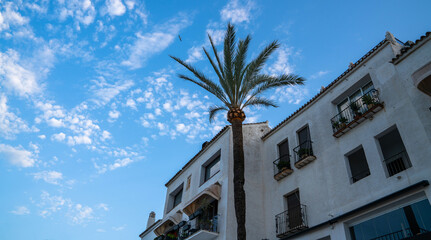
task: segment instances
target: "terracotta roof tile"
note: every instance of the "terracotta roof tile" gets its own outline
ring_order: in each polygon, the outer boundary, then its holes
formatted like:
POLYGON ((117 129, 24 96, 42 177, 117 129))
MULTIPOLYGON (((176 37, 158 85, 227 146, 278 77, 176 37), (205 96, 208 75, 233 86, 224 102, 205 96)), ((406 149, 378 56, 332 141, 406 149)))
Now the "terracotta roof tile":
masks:
POLYGON ((418 44, 428 37, 431 36, 431 32, 426 32, 425 35, 423 35, 412 44, 410 45, 408 45, 401 49, 400 53, 395 56, 392 60, 391 62, 393 63, 400 59, 401 57, 412 49, 418 44))

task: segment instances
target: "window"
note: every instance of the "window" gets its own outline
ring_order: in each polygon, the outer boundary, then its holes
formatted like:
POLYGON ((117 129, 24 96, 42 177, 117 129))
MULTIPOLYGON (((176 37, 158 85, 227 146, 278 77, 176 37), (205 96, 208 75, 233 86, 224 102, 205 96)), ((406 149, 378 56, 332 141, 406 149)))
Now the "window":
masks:
POLYGON ((387 213, 350 227, 350 233, 352 240, 384 239, 403 239, 417 235, 426 231, 431 231, 431 208, 428 199, 423 200, 387 213))
MULTIPOLYGON (((362 105, 362 100, 359 100, 363 95, 367 93, 371 90, 374 89, 373 83, 370 81, 353 93, 343 100, 337 105, 337 109, 339 113, 346 109, 354 102, 359 101, 358 103, 362 105)), ((348 118, 348 116, 343 116, 346 118, 348 118)))
POLYGON ((182 188, 178 193, 174 195, 173 206, 174 207, 181 203, 182 197, 182 188))
POLYGON ((168 205, 167 212, 171 211, 174 208, 179 204, 181 203, 182 199, 183 188, 183 184, 181 184, 181 185, 174 190, 174 191, 169 194, 168 205))
POLYGON ((412 167, 404 145, 399 132, 396 127, 391 129, 387 132, 382 135, 384 136, 379 137, 378 140, 384 160, 384 163, 386 166, 388 176, 392 176, 407 169, 407 168, 412 167))
POLYGON ((220 169, 220 156, 218 156, 213 160, 205 167, 205 171, 204 182, 205 182, 217 173, 220 169))
POLYGON ((348 162, 349 164, 352 182, 353 183, 357 182, 357 181, 370 175, 370 172, 366 158, 365 153, 362 147, 359 148, 348 155, 347 156, 348 162))
POLYGON ((219 150, 209 159, 202 165, 201 175, 201 179, 200 183, 202 184, 207 181, 216 174, 220 171, 220 165, 221 151, 219 150))
POLYGON ((295 191, 295 192, 285 196, 286 201, 287 205, 288 215, 288 219, 289 227, 292 229, 302 225, 302 218, 300 200, 299 191, 295 191))
POLYGON ((278 144, 278 147, 279 159, 278 163, 284 166, 288 166, 289 169, 290 167, 290 163, 289 148, 288 141, 287 139, 282 142, 278 144))

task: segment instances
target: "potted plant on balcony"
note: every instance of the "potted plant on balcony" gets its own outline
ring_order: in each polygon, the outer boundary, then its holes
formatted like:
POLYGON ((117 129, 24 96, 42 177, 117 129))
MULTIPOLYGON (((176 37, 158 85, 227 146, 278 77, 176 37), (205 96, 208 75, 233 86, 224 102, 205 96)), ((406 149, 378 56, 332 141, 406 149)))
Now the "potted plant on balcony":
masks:
POLYGON ((340 129, 345 128, 348 121, 347 118, 343 117, 340 117, 339 121, 340 123, 340 129))
POLYGON ((335 120, 333 120, 332 123, 333 129, 338 130, 340 126, 340 125, 339 121, 335 120))
POLYGON ((286 169, 289 169, 290 168, 290 164, 289 161, 284 160, 280 160, 277 164, 277 169, 278 167, 279 172, 281 172, 286 169))
POLYGON ((311 155, 312 155, 311 149, 307 148, 300 148, 297 153, 301 160, 311 155))
POLYGON ((360 109, 360 108, 356 102, 352 102, 354 103, 351 103, 350 107, 354 115, 354 118, 357 119, 361 116, 360 109))
POLYGON ((366 104, 368 109, 369 109, 373 108, 376 103, 374 99, 368 94, 367 94, 363 96, 362 99, 363 103, 366 104))
POLYGON ((177 240, 178 236, 177 232, 169 232, 171 233, 167 233, 165 238, 163 239, 168 240, 177 240))

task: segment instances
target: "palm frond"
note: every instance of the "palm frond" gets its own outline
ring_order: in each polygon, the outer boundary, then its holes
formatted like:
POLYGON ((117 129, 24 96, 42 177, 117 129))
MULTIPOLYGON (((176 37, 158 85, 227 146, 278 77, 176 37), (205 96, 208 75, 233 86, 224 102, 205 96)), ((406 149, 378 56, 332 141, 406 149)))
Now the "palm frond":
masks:
POLYGON ((256 106, 273 107, 278 107, 275 103, 275 102, 269 99, 262 97, 254 97, 250 99, 249 100, 246 104, 243 105, 241 109, 243 109, 248 106, 256 106))
POLYGON ((235 96, 236 97, 234 82, 233 79, 233 61, 235 54, 235 47, 236 39, 235 41, 236 36, 234 27, 229 22, 227 29, 224 40, 224 67, 225 79, 226 83, 231 89, 232 98, 232 103, 235 104, 236 102, 235 96))
POLYGON ((223 75, 225 75, 223 69, 222 64, 218 55, 218 53, 214 43, 213 42, 212 38, 208 33, 208 37, 212 48, 218 64, 219 69, 224 79, 225 76, 223 75))
POLYGON ((210 122, 213 122, 215 115, 220 111, 225 110, 227 111, 228 109, 224 106, 220 106, 214 105, 209 108, 209 118, 210 122))
POLYGON ((195 75, 195 77, 199 80, 218 93, 216 96, 221 100, 224 102, 227 102, 227 99, 225 94, 219 85, 218 85, 209 79, 202 73, 200 72, 192 66, 184 61, 176 57, 172 56, 169 56, 173 59, 182 65, 195 75))
POLYGON ((225 104, 229 104, 230 103, 226 100, 224 95, 222 91, 220 94, 220 91, 218 89, 201 82, 198 81, 192 78, 182 74, 178 74, 178 77, 187 81, 189 81, 196 84, 197 85, 206 90, 215 96, 219 99, 225 104))
POLYGON ((241 98, 240 91, 241 88, 243 83, 243 76, 242 72, 245 66, 245 62, 247 54, 249 43, 252 37, 248 36, 244 40, 240 40, 238 44, 237 52, 233 63, 234 65, 234 73, 235 87, 235 91, 236 95, 235 98, 238 102, 237 101, 238 106, 241 102, 237 100, 241 98))

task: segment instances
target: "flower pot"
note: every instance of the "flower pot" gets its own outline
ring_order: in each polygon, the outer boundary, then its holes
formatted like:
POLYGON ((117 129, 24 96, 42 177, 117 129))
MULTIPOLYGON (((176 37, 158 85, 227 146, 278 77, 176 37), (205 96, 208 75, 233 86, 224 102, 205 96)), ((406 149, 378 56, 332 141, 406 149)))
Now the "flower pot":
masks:
POLYGON ((371 109, 376 105, 373 103, 369 104, 367 104, 367 108, 370 109, 371 109))

